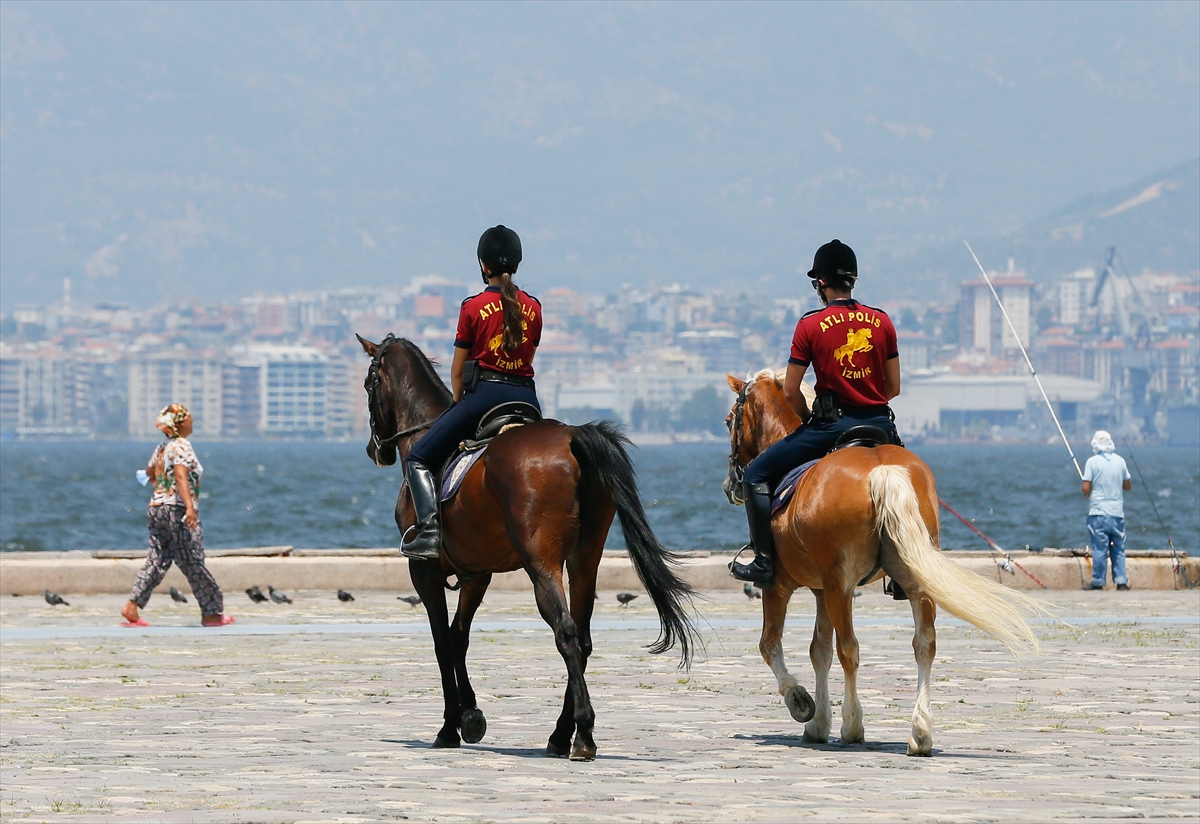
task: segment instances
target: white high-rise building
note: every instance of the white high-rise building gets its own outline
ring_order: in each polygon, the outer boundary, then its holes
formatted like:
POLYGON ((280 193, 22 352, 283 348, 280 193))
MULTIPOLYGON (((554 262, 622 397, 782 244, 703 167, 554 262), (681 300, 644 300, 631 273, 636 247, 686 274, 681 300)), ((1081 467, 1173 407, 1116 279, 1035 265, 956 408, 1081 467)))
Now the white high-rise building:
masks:
POLYGON ((266 436, 324 436, 327 422, 327 358, 318 350, 304 346, 259 345, 240 350, 235 361, 240 369, 257 369, 258 415, 258 434, 266 436))
POLYGON ((3 351, 0 355, 0 430, 27 436, 89 436, 91 422, 87 403, 89 371, 85 364, 52 352, 23 352, 3 351))
POLYGON ((1075 326, 1080 323, 1090 302, 1095 282, 1095 271, 1091 269, 1083 269, 1073 273, 1058 283, 1058 323, 1067 326, 1075 326))
POLYGON ((128 390, 128 433, 134 437, 154 437, 158 434, 155 425, 159 412, 170 403, 181 403, 188 407, 194 419, 194 432, 199 436, 218 437, 223 434, 223 414, 224 392, 222 363, 216 359, 187 357, 168 352, 131 361, 129 365, 128 390))
MULTIPOLYGON (((960 305, 960 339, 962 348, 996 357, 1006 357, 1019 352, 1018 343, 998 306, 986 281, 982 279, 961 284, 960 305)), ((1008 272, 988 274, 1022 344, 1028 347, 1031 327, 1031 300, 1033 281, 1026 279, 1023 272, 1014 269, 1010 259, 1008 272)))

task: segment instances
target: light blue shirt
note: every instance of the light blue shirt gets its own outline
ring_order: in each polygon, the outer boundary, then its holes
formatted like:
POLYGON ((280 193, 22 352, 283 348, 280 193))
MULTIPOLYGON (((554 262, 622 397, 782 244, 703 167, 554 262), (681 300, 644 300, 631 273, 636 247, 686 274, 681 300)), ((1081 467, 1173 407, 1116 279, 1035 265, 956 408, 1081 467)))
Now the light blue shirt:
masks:
POLYGON ((1089 515, 1105 515, 1118 518, 1124 518, 1123 503, 1123 482, 1132 478, 1123 458, 1115 453, 1099 453, 1087 459, 1082 480, 1091 482, 1092 486, 1090 498, 1089 515))

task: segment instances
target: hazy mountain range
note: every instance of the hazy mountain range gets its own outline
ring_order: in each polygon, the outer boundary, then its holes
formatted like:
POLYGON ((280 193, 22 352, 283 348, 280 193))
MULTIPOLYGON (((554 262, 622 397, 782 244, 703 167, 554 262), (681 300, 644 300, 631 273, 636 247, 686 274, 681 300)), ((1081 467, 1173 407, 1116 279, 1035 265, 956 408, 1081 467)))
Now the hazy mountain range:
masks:
MULTIPOLYGON (((1117 246, 1123 264, 1133 273, 1147 270, 1195 275, 1200 267, 1200 158, 1154 174, 1132 184, 1098 194, 1085 196, 1058 210, 1009 233, 966 238, 987 268, 1004 269, 1009 257, 1033 279, 1043 282, 1084 267, 1100 268, 1110 246, 1117 246)), ((944 292, 978 271, 961 238, 890 258, 884 257, 881 269, 902 276, 908 295, 944 292)))
POLYGON ((1200 3, 781 4, 51 3, 0 2, 0 304, 53 300, 70 274, 80 300, 146 304, 167 296, 222 300, 265 291, 392 283, 430 272, 474 278, 473 246, 482 228, 502 221, 521 232, 527 252, 521 278, 533 290, 561 284, 597 292, 649 281, 793 289, 817 245, 835 235, 857 247, 873 297, 928 293, 971 273, 959 239, 969 236, 990 265, 1012 253, 1035 274, 1094 262, 1115 241, 1132 268, 1197 269, 1197 148, 1200 144, 1200 3))

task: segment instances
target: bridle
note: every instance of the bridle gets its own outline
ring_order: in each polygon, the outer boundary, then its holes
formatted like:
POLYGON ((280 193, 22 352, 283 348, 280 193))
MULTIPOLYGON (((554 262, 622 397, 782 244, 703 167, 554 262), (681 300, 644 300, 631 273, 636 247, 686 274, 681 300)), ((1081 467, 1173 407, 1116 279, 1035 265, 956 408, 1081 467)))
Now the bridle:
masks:
POLYGON ((431 420, 419 425, 400 430, 386 438, 380 438, 377 432, 376 407, 378 406, 378 395, 381 385, 380 370, 383 358, 389 346, 398 340, 390 331, 381 341, 368 369, 366 386, 371 434, 371 440, 377 452, 385 446, 393 446, 402 438, 429 428, 435 421, 431 420))
POLYGON ((753 381, 747 381, 738 393, 732 413, 725 419, 731 434, 731 446, 728 475, 724 485, 726 494, 731 504, 738 505, 744 502, 743 494, 744 468, 739 461, 739 454, 742 440, 743 418, 748 390, 753 381))

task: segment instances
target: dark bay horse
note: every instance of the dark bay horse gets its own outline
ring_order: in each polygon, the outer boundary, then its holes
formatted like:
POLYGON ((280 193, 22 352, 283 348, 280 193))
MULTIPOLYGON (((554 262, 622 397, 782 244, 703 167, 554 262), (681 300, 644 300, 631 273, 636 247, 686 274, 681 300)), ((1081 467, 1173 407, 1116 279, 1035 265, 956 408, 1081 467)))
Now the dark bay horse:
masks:
MULTIPOLYGON (((572 427, 550 419, 513 428, 497 436, 465 477, 456 496, 442 507, 444 553, 439 561, 409 560, 410 576, 428 612, 445 700, 444 722, 433 747, 454 747, 482 740, 487 725, 467 676, 466 659, 470 626, 494 573, 524 569, 531 579, 540 614, 551 628, 568 675, 563 709, 548 743, 547 754, 585 761, 595 759, 594 714, 583 674, 593 646, 590 631, 599 562, 613 517, 619 517, 633 565, 659 613, 661 633, 649 650, 658 654, 679 645, 684 667, 690 664, 695 632, 689 614, 691 591, 675 572, 676 555, 662 546, 651 529, 639 500, 634 470, 625 448, 629 441, 610 422, 572 427), (461 583, 455 617, 449 620, 445 590, 451 574, 461 583), (569 605, 563 582, 564 567, 569 580, 569 605)), ((380 344, 357 338, 372 360, 366 381, 372 433, 366 452, 377 465, 387 466, 405 458, 416 439, 451 404, 451 394, 417 345, 389 336, 380 344)), ((402 534, 414 521, 411 501, 402 485, 394 516, 402 534)))
MULTIPOLYGON (((794 719, 805 724, 805 740, 825 742, 829 737, 832 715, 828 686, 834 636, 845 679, 840 736, 844 745, 865 741, 856 684, 859 656, 852 617, 854 588, 885 574, 898 581, 909 596, 916 627, 913 646, 918 666, 917 696, 907 754, 926 757, 932 753, 930 678, 935 649, 936 606, 970 623, 1019 653, 1037 649, 1037 640, 1022 613, 1049 612, 1041 603, 960 567, 939 550, 938 499, 932 472, 915 454, 897 445, 870 447, 849 447, 829 454, 803 475, 791 501, 772 520, 777 555, 775 588, 763 593, 763 628, 759 650, 777 678, 779 690, 794 719), (787 606, 795 589, 809 587, 816 598, 815 628, 809 652, 816 676, 815 702, 785 667, 782 638, 787 606)), ((731 375, 726 378, 737 399, 728 419, 731 435, 731 478, 754 457, 800 425, 800 419, 783 398, 780 373, 765 369, 745 382, 731 375)))

